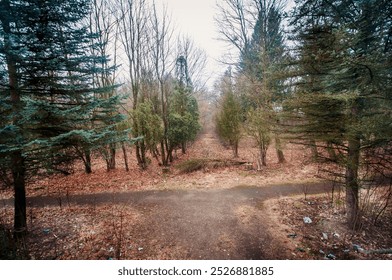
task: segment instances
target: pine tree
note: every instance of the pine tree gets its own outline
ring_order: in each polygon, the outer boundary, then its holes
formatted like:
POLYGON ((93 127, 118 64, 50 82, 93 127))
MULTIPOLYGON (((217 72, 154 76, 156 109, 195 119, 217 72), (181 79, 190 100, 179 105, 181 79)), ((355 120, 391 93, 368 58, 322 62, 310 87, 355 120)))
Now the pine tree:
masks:
POLYGON ((217 115, 216 120, 216 126, 217 132, 221 139, 228 143, 231 147, 233 149, 234 157, 238 157, 238 152, 239 142, 242 136, 243 115, 243 111, 239 99, 235 94, 234 90, 234 86, 232 82, 231 69, 229 69, 222 78, 222 80, 219 86, 219 89, 221 93, 221 106, 220 110, 217 115))
POLYGON ((77 151, 89 150, 118 141, 123 141, 127 139, 126 133, 118 133, 113 127, 124 118, 117 111, 120 100, 118 96, 104 98, 113 87, 96 88, 92 77, 104 69, 99 67, 99 62, 109 58, 96 56, 91 53, 91 44, 93 36, 83 22, 89 11, 89 0, 53 0, 49 1, 31 0, 19 1, 3 0, 1 4, 0 54, 2 68, 6 74, 2 77, 1 94, 1 103, 5 105, 2 110, 0 134, 0 154, 2 168, 11 170, 15 195, 15 232, 23 234, 27 232, 26 221, 26 206, 25 187, 28 177, 41 173, 56 172, 66 172, 66 165, 72 162, 78 156, 77 151))
POLYGON ((188 143, 194 141, 200 129, 198 104, 196 98, 193 96, 189 87, 184 87, 183 83, 178 83, 174 91, 171 96, 170 101, 169 115, 168 118, 169 122, 167 135, 170 148, 169 154, 171 154, 172 150, 177 147, 181 147, 182 152, 186 154, 186 147, 188 143))
POLYGON ((181 55, 176 59, 176 70, 175 68, 176 79, 174 83, 174 88, 169 99, 168 122, 167 132, 168 148, 169 146, 168 155, 171 159, 173 150, 180 146, 182 153, 186 154, 187 144, 190 142, 194 141, 200 129, 199 118, 199 111, 197 101, 193 94, 193 88, 191 79, 189 75, 187 59, 181 55))
MULTIPOLYGON (((240 74, 245 78, 241 79, 250 86, 242 85, 243 91, 246 96, 242 99, 247 99, 252 108, 258 111, 268 112, 270 123, 264 126, 264 129, 268 127, 271 131, 275 131, 274 135, 276 150, 279 162, 283 163, 285 160, 281 145, 280 136, 277 129, 277 125, 279 122, 279 117, 275 109, 280 107, 285 97, 285 93, 283 83, 279 77, 283 69, 283 64, 285 49, 282 22, 282 1, 274 0, 264 0, 259 2, 259 8, 257 18, 249 44, 245 46, 241 54, 240 67, 240 74)), ((265 163, 265 157, 263 160, 263 153, 260 153, 261 159, 265 163)), ((245 107, 244 111, 251 109, 245 107)))
MULTIPOLYGON (((353 229, 360 226, 360 208, 361 168, 366 168, 369 160, 378 165, 372 158, 380 156, 378 150, 388 151, 391 141, 391 134, 379 125, 386 126, 390 132, 391 116, 387 112, 391 107, 391 86, 390 63, 391 51, 389 44, 391 36, 391 1, 332 1, 315 0, 311 1, 300 1, 295 11, 293 23, 301 40, 298 55, 299 84, 295 102, 303 125, 297 127, 304 138, 331 143, 339 155, 337 164, 345 170, 341 175, 346 188, 347 222, 353 229), (370 151, 377 153, 373 157, 366 158, 370 151)), ((378 164, 379 170, 384 170, 382 166, 378 164)), ((385 154, 384 159, 391 155, 385 154)))

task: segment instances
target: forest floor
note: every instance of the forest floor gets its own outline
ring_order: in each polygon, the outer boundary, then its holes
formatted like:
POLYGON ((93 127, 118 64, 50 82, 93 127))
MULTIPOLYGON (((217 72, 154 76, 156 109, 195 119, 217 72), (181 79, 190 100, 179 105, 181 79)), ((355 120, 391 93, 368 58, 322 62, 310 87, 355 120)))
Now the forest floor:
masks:
MULTIPOLYGON (((231 150, 222 145, 212 129, 205 129, 186 154, 179 156, 167 173, 153 160, 147 171, 140 171, 133 160, 130 172, 125 172, 120 153, 117 159, 117 170, 106 172, 104 163, 96 157, 92 174, 84 174, 81 166, 76 166, 74 174, 67 176, 56 176, 30 183, 27 190, 28 202, 28 219, 29 234, 26 240, 29 258, 36 259, 392 259, 392 254, 365 254, 369 251, 392 248, 392 214, 389 208, 374 226, 366 219, 361 231, 351 232, 344 223, 344 194, 336 188, 333 196, 330 184, 320 180, 318 176, 319 165, 311 163, 308 149, 287 143, 284 148, 287 162, 279 165, 272 146, 269 151, 267 167, 257 167, 257 151, 251 139, 245 138, 240 144, 240 158, 234 161, 231 150), (203 166, 200 170, 189 173, 180 172, 179 167, 191 159, 220 163, 203 166), (305 223, 304 219, 310 218, 311 223, 305 223), (250 164, 233 164, 237 162, 250 164)), ((3 189, 0 194, 0 224, 9 229, 12 227, 12 191, 3 189)))

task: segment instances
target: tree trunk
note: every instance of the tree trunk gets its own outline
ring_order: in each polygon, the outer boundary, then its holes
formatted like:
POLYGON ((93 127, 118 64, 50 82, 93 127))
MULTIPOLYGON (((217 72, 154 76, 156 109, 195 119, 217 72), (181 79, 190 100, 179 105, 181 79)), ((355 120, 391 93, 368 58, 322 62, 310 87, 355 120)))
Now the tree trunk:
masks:
POLYGON ((181 146, 182 154, 186 154, 186 143, 182 143, 181 146))
POLYGON ((84 158, 85 172, 88 174, 92 173, 92 167, 91 158, 91 154, 90 150, 85 150, 84 154, 84 158))
POLYGON ((268 165, 266 163, 266 159, 267 151, 264 147, 260 147, 260 154, 261 164, 264 166, 268 165))
POLYGON ((136 152, 136 156, 138 164, 141 169, 144 169, 144 164, 142 159, 141 150, 140 143, 136 143, 135 148, 136 152))
MULTIPOLYGON (((25 189, 26 171, 25 160, 20 149, 11 154, 11 168, 13 180, 14 192, 14 227, 15 237, 18 239, 22 238, 27 233, 26 212, 26 198, 25 189)), ((16 64, 12 56, 12 43, 10 39, 11 33, 11 28, 10 17, 5 11, 10 11, 10 2, 7 0, 0 3, 2 4, 1 8, 4 9, 0 20, 3 28, 4 36, 3 49, 4 47, 10 94, 10 99, 12 106, 12 110, 14 115, 13 120, 14 125, 19 126, 21 110, 21 96, 20 96, 18 79, 17 68, 16 64)))
POLYGON ((139 167, 144 170, 145 169, 147 168, 146 153, 146 148, 143 140, 136 144, 136 155, 139 167))
POLYGON ((346 171, 346 176, 345 180, 346 188, 346 197, 347 217, 347 221, 349 226, 354 230, 360 227, 359 199, 359 193, 358 172, 359 168, 360 146, 360 138, 357 136, 348 141, 348 149, 346 171))
POLYGON ((123 142, 121 145, 123 153, 125 167, 127 172, 128 171, 129 171, 128 159, 126 151, 126 148, 123 142))
POLYGON ((164 166, 168 166, 168 161, 166 155, 165 145, 165 141, 163 140, 161 140, 161 153, 162 165, 164 166))
POLYGON ((278 135, 275 135, 275 145, 278 159, 278 163, 284 163, 285 161, 285 159, 282 149, 281 141, 278 135))
POLYGON ((114 170, 116 167, 116 151, 115 144, 110 144, 109 147, 109 153, 108 164, 107 168, 109 172, 109 170, 114 170))
POLYGON ((239 144, 240 143, 236 142, 233 144, 233 148, 234 158, 238 158, 238 148, 239 144))

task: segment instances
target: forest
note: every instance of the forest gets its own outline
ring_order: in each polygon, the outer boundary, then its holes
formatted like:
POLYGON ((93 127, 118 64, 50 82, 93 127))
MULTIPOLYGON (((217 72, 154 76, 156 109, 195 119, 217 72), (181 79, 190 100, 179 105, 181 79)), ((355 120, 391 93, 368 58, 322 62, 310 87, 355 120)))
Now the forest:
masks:
POLYGON ((0 0, 0 259, 381 259, 390 259, 392 255, 392 90, 392 3, 388 0, 222 0, 216 2, 214 21, 219 41, 225 44, 219 63, 224 70, 211 86, 207 52, 192 37, 177 30, 168 6, 154 0, 0 0))

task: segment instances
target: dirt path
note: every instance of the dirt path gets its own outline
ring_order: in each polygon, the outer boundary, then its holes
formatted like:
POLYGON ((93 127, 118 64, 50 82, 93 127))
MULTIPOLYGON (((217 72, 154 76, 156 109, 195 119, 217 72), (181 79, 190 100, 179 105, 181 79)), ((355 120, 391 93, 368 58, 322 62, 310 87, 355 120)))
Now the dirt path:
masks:
MULTIPOLYGON (((285 186, 258 187, 254 186, 241 186, 229 189, 149 191, 118 193, 102 193, 61 197, 62 204, 95 206, 112 204, 132 206, 142 217, 132 228, 131 232, 124 233, 131 235, 141 249, 137 257, 141 259, 161 259, 163 254, 164 258, 175 259, 284 259, 288 257, 283 245, 275 238, 271 234, 274 225, 265 213, 263 202, 270 198, 302 193, 304 187, 300 185, 289 185, 285 186)), ((59 204, 59 198, 49 197, 32 197, 27 200, 31 208, 55 206, 59 204)), ((317 193, 326 190, 324 185, 314 185, 310 188, 309 193, 317 193)))
MULTIPOLYGON (((131 229, 123 234, 132 237, 137 253, 133 258, 144 259, 284 259, 289 257, 289 253, 280 239, 276 238, 274 229, 275 225, 267 214, 264 203, 267 199, 303 193, 305 184, 283 184, 267 186, 269 183, 258 177, 238 175, 237 171, 229 170, 212 171, 200 172, 193 176, 174 176, 158 182, 151 188, 145 190, 118 192, 95 192, 88 194, 74 194, 57 196, 37 196, 28 198, 29 207, 33 208, 54 207, 61 205, 101 206, 112 205, 122 205, 133 208, 140 218, 132 222, 131 229)), ((215 134, 213 128, 207 126, 187 154, 187 158, 232 158, 232 151, 222 146, 215 134)), ((307 188, 307 193, 318 193, 326 190, 325 185, 312 183, 307 188)), ((0 201, 2 205, 8 204, 12 206, 12 199, 0 201)), ((63 221, 54 221, 59 224, 63 221)))

